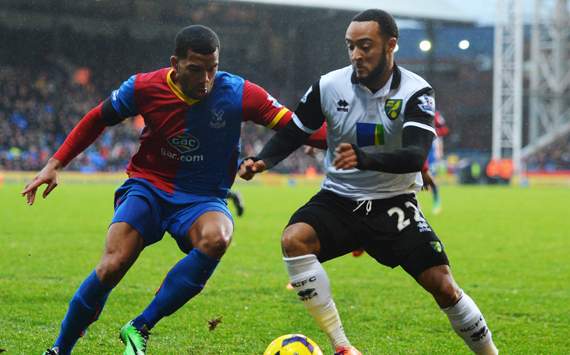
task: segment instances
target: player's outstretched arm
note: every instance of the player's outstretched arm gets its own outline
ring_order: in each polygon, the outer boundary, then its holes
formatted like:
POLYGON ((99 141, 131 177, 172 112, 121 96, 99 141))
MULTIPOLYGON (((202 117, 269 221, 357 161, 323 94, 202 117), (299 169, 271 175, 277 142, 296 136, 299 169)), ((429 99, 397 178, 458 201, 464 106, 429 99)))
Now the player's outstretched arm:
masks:
POLYGON ((58 185, 57 172, 64 167, 74 158, 92 144, 108 125, 118 122, 118 115, 112 107, 109 98, 88 112, 73 129, 54 155, 31 183, 28 184, 21 193, 25 196, 28 204, 30 205, 34 204, 37 188, 43 184, 48 184, 47 188, 43 191, 43 198, 46 198, 53 189, 58 185))
POLYGON ((46 198, 50 193, 50 192, 56 188, 58 184, 58 171, 62 166, 59 160, 54 158, 50 158, 46 165, 30 183, 26 185, 23 191, 21 192, 22 196, 25 196, 27 201, 28 205, 33 205, 35 198, 37 190, 41 185, 45 184, 47 185, 41 197, 46 198))
POLYGON ((310 135, 310 133, 301 130, 292 119, 288 124, 276 133, 265 145, 257 157, 258 159, 262 160, 265 164, 266 169, 270 169, 286 158, 305 143, 310 135))
POLYGON ((309 155, 314 156, 315 149, 323 149, 323 150, 327 149, 326 133, 327 126, 325 121, 319 130, 309 136, 306 142, 307 149, 305 149, 305 153, 309 155))

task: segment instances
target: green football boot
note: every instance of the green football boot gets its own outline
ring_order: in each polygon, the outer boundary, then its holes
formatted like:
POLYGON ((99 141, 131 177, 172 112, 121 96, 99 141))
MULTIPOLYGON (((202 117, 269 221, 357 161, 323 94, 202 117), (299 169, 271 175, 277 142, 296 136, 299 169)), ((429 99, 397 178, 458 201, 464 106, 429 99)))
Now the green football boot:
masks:
POLYGON ((150 333, 145 329, 139 330, 133 325, 131 321, 122 327, 120 331, 120 339, 126 346, 124 353, 124 355, 146 355, 146 350, 147 344, 150 333))

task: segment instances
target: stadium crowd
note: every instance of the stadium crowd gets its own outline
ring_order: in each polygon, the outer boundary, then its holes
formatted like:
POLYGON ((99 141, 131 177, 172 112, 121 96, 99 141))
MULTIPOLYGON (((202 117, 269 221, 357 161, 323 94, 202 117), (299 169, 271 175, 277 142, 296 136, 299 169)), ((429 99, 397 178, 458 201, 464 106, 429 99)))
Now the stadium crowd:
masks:
POLYGON ((539 171, 548 172, 566 170, 566 171, 570 170, 570 135, 566 135, 558 139, 554 142, 528 158, 526 162, 526 168, 530 171, 539 171))
MULTIPOLYGON (((132 74, 169 64, 164 60, 164 54, 171 50, 172 43, 159 35, 149 37, 128 28, 113 28, 113 35, 93 34, 83 29, 62 24, 46 30, 3 27, 0 23, 0 29, 6 33, 6 42, 0 51, 0 170, 38 170, 54 152, 78 120, 92 107, 132 74), (35 50, 30 57, 30 47, 35 50), (30 60, 20 61, 24 56, 30 60)), ((268 7, 253 7, 235 3, 222 4, 197 2, 188 7, 186 3, 174 12, 168 11, 168 22, 207 22, 222 33, 224 59, 220 64, 220 69, 238 74, 264 87, 282 103, 294 109, 298 100, 318 76, 328 70, 346 65, 347 57, 336 55, 345 51, 343 41, 329 40, 344 34, 347 13, 300 10, 286 7, 277 12, 268 7), (313 18, 318 18, 322 26, 314 26, 313 18), (296 24, 296 31, 291 31, 291 20, 296 24)), ((492 27, 443 26, 435 32, 440 38, 433 68, 427 68, 426 54, 418 50, 416 43, 425 37, 425 30, 416 28, 403 29, 397 64, 425 76, 436 90, 438 107, 443 111, 452 130, 445 142, 447 153, 455 152, 463 157, 488 153, 491 146, 492 68, 491 61, 492 27), (459 51, 456 45, 458 38, 476 37, 471 51, 459 51)), ((126 120, 120 127, 105 131, 96 143, 71 163, 67 170, 86 171, 122 171, 138 145, 138 136, 143 124, 140 119, 126 120)), ((567 137, 529 158, 526 166, 531 170, 570 170, 570 150, 567 137)), ((321 156, 313 157, 297 151, 277 167, 275 171, 299 173, 322 169, 321 156)), ((245 124, 242 137, 242 156, 254 155, 273 133, 261 127, 245 124)), ((107 15, 107 7, 101 6, 92 16, 104 19, 107 15)), ((167 13, 145 14, 160 22, 167 13)), ((13 7, 20 7, 15 1, 13 7)))
MULTIPOLYGON (((53 154, 76 123, 92 107, 105 97, 118 83, 112 82, 112 75, 108 73, 94 75, 89 69, 54 63, 43 67, 39 71, 33 67, 6 65, 0 67, 0 169, 29 171, 40 169, 48 158, 53 154)), ((142 118, 127 120, 118 127, 105 131, 96 143, 71 163, 67 170, 87 172, 104 171, 122 171, 138 147, 138 136, 143 126, 142 118)), ((527 159, 526 166, 529 171, 549 171, 570 170, 570 135, 566 135, 527 159)), ((303 173, 309 170, 321 171, 322 151, 316 151, 316 156, 308 155, 299 150, 278 166, 277 171, 291 173, 303 173)), ((243 126, 242 139, 242 156, 254 156, 273 133, 261 127, 247 123, 243 126)))
MULTIPOLYGON (((78 120, 109 93, 113 84, 97 82, 91 79, 91 73, 87 68, 62 69, 53 64, 39 71, 28 67, 2 66, 0 72, 0 169, 29 171, 41 169, 45 162, 61 144, 78 120)), ((72 162, 67 169, 85 172, 108 171, 122 171, 138 147, 138 136, 144 124, 141 118, 135 118, 124 122, 113 129, 106 130, 93 145, 72 162)), ((245 124, 243 130, 242 144, 244 156, 254 155, 271 135, 270 131, 254 125, 245 124)), ((306 171, 310 166, 320 167, 317 158, 298 152, 280 166, 280 171, 297 173, 306 171)))
MULTIPOLYGON (((101 91, 96 85, 87 81, 90 72, 78 70, 72 75, 55 67, 43 68, 39 71, 24 67, 3 66, 0 70, 0 132, 2 132, 0 144, 0 168, 8 170, 36 170, 42 167, 45 162, 56 150, 79 119, 103 98, 101 91)), ((123 169, 130 156, 137 148, 137 132, 133 123, 128 121, 118 129, 105 131, 95 144, 70 165, 70 169, 87 172, 98 171, 114 171, 123 169)))

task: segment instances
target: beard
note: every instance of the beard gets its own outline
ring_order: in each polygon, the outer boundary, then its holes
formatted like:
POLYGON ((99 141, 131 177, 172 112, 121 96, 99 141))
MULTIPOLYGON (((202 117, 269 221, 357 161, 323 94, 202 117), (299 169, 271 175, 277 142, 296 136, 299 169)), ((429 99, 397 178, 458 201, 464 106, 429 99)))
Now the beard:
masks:
POLYGON ((187 96, 192 99, 196 99, 198 100, 202 99, 210 93, 211 89, 207 84, 205 88, 205 93, 202 88, 202 87, 199 88, 193 85, 185 80, 181 79, 179 82, 181 87, 182 92, 187 96))
POLYGON ((384 73, 387 67, 388 61, 387 62, 386 50, 384 49, 381 56, 379 63, 375 66, 367 76, 363 78, 358 77, 356 74, 356 69, 355 71, 353 67, 354 76, 357 80, 360 83, 367 87, 376 84, 384 73))

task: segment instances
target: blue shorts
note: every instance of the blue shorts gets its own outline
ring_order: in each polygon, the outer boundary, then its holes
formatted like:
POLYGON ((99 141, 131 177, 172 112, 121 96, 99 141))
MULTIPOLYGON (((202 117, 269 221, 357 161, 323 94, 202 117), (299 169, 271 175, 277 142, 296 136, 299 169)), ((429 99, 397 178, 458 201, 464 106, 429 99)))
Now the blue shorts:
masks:
POLYGON ((145 241, 145 246, 158 242, 162 239, 166 230, 177 241, 187 238, 189 229, 199 216, 207 212, 216 211, 223 213, 233 222, 231 214, 224 199, 218 197, 184 194, 183 198, 173 196, 159 190, 143 179, 129 179, 115 191, 115 212, 111 223, 126 222, 138 231, 145 241))

